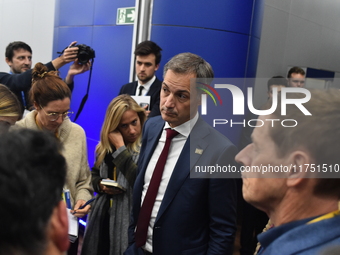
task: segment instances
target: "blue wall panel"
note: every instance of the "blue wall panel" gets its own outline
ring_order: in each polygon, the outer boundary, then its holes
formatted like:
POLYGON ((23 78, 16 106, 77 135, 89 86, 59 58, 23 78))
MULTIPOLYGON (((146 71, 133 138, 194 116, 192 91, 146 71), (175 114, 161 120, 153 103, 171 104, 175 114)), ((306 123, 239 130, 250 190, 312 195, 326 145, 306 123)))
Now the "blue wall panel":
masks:
POLYGON ((253 0, 212 0, 208 1, 186 0, 187 1, 179 0, 155 0, 154 2, 152 22, 155 25, 165 25, 182 26, 207 28, 225 31, 232 31, 232 32, 248 34, 250 30, 253 6, 253 0))
POLYGON ((59 26, 74 26, 93 25, 93 13, 95 0, 85 0, 87 1, 79 0, 56 0, 56 9, 59 15, 57 20, 60 21, 54 25, 59 26))
MULTIPOLYGON (((96 144, 98 143, 101 126, 103 121, 106 109, 111 100, 118 95, 119 90, 122 85, 128 82, 129 76, 130 61, 132 34, 132 26, 127 27, 119 26, 99 26, 93 28, 93 41, 92 46, 96 51, 96 56, 93 67, 93 72, 91 82, 91 87, 88 100, 82 112, 77 121, 86 131, 89 140, 94 141, 94 146, 89 145, 89 154, 93 152, 96 144)), ((78 109, 80 101, 87 91, 81 93, 77 93, 77 103, 74 109, 78 109)), ((87 79, 86 82, 81 85, 85 91, 87 84, 87 79)), ((89 77, 86 72, 85 78, 89 77)))
MULTIPOLYGON (((99 140, 100 131, 106 109, 109 103, 118 93, 121 86, 129 81, 130 61, 132 40, 133 26, 129 25, 118 26, 114 24, 116 19, 117 8, 122 7, 129 7, 134 5, 134 1, 72 1, 56 0, 56 9, 60 16, 56 18, 54 37, 54 57, 58 56, 57 51, 61 51, 73 41, 88 45, 95 50, 96 56, 94 61, 91 81, 91 85, 88 99, 77 121, 85 130, 87 137, 89 161, 91 167, 94 162, 94 153, 95 147, 99 140)), ((75 77, 75 87, 72 95, 71 108, 76 114, 82 99, 86 93, 89 75, 89 71, 75 77)), ((65 77, 68 71, 69 65, 60 68, 61 76, 65 77)))
POLYGON ((246 65, 248 46, 248 36, 240 34, 230 33, 223 31, 205 29, 195 28, 167 26, 152 26, 151 40, 155 41, 163 50, 162 54, 161 69, 162 70, 167 61, 176 54, 184 52, 191 52, 199 55, 211 64, 214 70, 216 77, 243 77, 246 65))
MULTIPOLYGON (((53 56, 54 58, 58 56, 57 52, 62 51, 66 47, 73 41, 78 41, 78 43, 89 45, 92 45, 92 41, 93 27, 91 26, 72 27, 65 27, 55 28, 59 36, 54 38, 54 52, 53 56)), ((86 89, 89 73, 79 75, 75 77, 75 87, 72 96, 71 104, 71 108, 75 113, 78 108, 82 98, 82 96, 86 94, 86 89)), ((72 64, 70 63, 59 69, 60 74, 63 78, 66 77, 69 67, 72 64)))

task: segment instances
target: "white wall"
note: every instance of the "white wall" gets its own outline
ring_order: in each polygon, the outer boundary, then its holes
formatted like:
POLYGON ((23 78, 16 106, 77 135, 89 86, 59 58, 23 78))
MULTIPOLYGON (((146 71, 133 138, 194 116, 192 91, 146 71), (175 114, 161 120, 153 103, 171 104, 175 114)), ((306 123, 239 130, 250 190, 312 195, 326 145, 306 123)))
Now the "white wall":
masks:
MULTIPOLYGON (((283 75, 285 78, 288 66, 294 66, 309 67, 317 69, 322 69, 330 71, 340 72, 340 0, 265 0, 265 5, 257 71, 257 78, 269 78, 275 75, 283 75)), ((258 81, 255 85, 254 101, 256 106, 260 107, 267 98, 267 83, 258 81)), ((337 73, 335 77, 340 77, 337 73)))
POLYGON ((29 45, 30 45, 33 51, 33 65, 37 62, 41 62, 45 63, 51 60, 52 56, 54 22, 55 4, 55 0, 0 0, 0 29, 1 33, 0 48, 0 71, 6 72, 10 70, 5 61, 5 49, 8 44, 13 41, 23 41, 29 45))

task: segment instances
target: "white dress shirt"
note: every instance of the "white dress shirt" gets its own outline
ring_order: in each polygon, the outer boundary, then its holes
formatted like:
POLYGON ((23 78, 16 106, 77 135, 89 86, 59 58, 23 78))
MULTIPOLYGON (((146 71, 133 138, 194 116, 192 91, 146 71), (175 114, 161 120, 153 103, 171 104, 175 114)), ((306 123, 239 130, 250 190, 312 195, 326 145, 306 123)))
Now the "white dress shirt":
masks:
MULTIPOLYGON (((174 128, 179 134, 173 138, 170 146, 169 151, 168 157, 165 165, 164 170, 155 203, 152 210, 151 217, 148 229, 147 239, 144 248, 148 251, 152 253, 152 241, 153 227, 160 207, 169 182, 171 176, 174 168, 180 155, 186 141, 190 133, 192 128, 196 123, 198 119, 198 113, 196 113, 195 117, 179 126, 174 128)), ((148 165, 146 171, 144 178, 144 183, 142 195, 142 204, 146 193, 156 164, 165 144, 166 138, 166 133, 165 129, 170 128, 169 124, 166 122, 163 129, 162 134, 157 145, 148 165)))
POLYGON ((141 86, 145 87, 143 88, 141 96, 143 96, 147 95, 148 92, 151 86, 155 80, 156 78, 156 77, 154 74, 153 78, 144 84, 140 84, 139 80, 138 83, 138 85, 136 90, 135 92, 135 96, 138 96, 139 94, 139 90, 140 86, 141 86))

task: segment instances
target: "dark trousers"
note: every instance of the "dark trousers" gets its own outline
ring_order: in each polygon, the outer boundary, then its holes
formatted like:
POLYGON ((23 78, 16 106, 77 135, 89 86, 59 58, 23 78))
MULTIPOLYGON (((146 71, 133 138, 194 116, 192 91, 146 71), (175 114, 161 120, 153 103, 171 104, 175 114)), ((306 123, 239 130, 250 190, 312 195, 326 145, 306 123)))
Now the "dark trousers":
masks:
POLYGON ((70 246, 67 252, 68 255, 77 255, 78 253, 79 238, 78 237, 74 243, 71 243, 70 241, 70 246))

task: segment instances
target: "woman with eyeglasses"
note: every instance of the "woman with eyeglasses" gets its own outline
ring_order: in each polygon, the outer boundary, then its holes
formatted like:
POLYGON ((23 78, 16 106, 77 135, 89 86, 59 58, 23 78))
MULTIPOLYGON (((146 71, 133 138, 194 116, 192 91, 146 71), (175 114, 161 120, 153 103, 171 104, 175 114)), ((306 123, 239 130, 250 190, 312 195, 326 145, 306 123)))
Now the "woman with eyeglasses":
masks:
POLYGON ((86 215, 90 208, 90 204, 81 209, 77 209, 92 198, 93 189, 91 183, 91 174, 88 163, 87 156, 87 152, 86 137, 83 128, 70 120, 69 117, 72 113, 70 110, 71 91, 63 80, 59 77, 55 71, 50 71, 41 63, 37 63, 32 72, 32 86, 30 92, 30 99, 36 109, 26 115, 24 119, 16 123, 16 126, 26 128, 51 132, 58 138, 62 145, 62 155, 65 157, 67 165, 67 176, 64 188, 70 190, 71 210, 78 217, 82 217, 86 215))
POLYGON ((96 160, 95 165, 92 169, 92 183, 95 190, 98 193, 88 218, 81 255, 121 255, 126 249, 128 245, 128 230, 130 215, 132 204, 132 190, 136 176, 137 167, 136 163, 139 155, 140 141, 142 133, 142 127, 146 118, 145 110, 136 103, 129 95, 124 94, 118 96, 111 101, 107 109, 105 118, 101 129, 100 140, 96 148, 96 160), (102 180, 110 179, 118 187, 107 185, 103 185, 102 180))
POLYGON ((21 107, 19 101, 13 92, 10 91, 9 88, 2 84, 0 84, 0 133, 3 133, 8 131, 11 126, 15 124, 15 122, 22 118, 22 114, 21 107))

